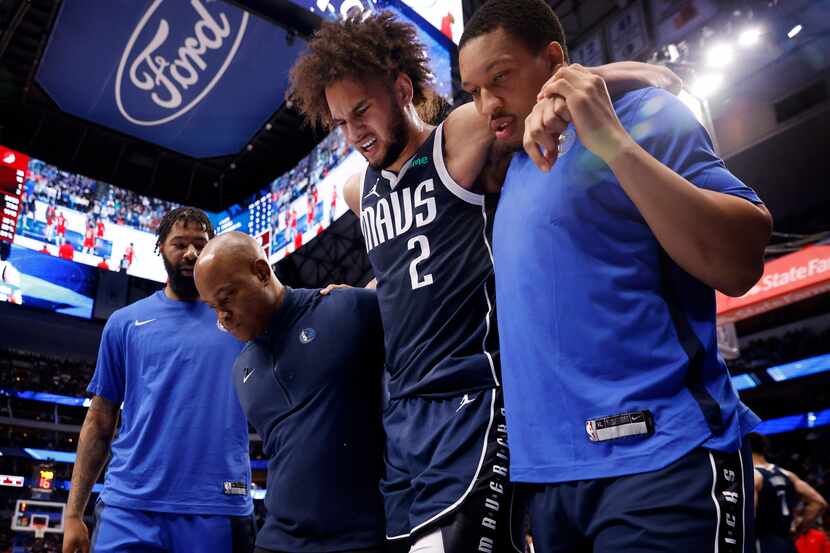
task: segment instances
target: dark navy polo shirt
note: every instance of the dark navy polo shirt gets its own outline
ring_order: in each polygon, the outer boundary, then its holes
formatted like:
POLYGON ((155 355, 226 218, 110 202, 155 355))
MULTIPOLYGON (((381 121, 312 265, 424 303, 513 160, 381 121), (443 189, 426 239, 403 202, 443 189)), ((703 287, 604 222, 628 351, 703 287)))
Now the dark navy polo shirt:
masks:
POLYGON ((283 551, 335 551, 373 547, 384 543, 384 513, 379 487, 383 455, 383 436, 381 423, 382 375, 384 354, 382 328, 375 292, 364 289, 341 289, 322 297, 318 290, 286 289, 285 301, 274 314, 265 334, 247 344, 235 363, 233 378, 242 408, 263 440, 263 451, 268 456, 267 518, 256 539, 258 548, 283 551))

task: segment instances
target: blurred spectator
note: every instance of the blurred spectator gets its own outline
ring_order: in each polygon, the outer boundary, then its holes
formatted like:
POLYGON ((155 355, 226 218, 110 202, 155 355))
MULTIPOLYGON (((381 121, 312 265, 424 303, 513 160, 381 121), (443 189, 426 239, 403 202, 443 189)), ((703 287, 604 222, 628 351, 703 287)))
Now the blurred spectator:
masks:
POLYGON ((796 540, 796 547, 799 553, 830 553, 830 541, 824 531, 819 528, 811 528, 796 540))
POLYGON ((135 257, 135 252, 134 243, 131 242, 125 250, 124 257, 127 263, 127 268, 133 264, 135 257))
POLYGON ((59 248, 58 256, 62 258, 69 260, 73 260, 74 256, 74 247, 68 242, 64 242, 59 248))
POLYGON ((60 246, 65 243, 66 225, 66 220, 65 216, 62 211, 57 211, 55 224, 56 228, 57 244, 60 246))

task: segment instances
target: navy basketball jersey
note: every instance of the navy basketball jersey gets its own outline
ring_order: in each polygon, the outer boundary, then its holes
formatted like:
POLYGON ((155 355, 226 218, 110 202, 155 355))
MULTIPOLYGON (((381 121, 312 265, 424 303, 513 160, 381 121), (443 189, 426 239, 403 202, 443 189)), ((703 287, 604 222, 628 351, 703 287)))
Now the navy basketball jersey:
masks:
POLYGON ((451 179, 444 162, 442 144, 442 126, 438 126, 398 173, 366 167, 361 187, 360 222, 368 254, 377 282, 377 292, 384 329, 390 397, 421 396, 441 397, 498 386, 500 377, 494 287, 494 274, 490 240, 495 197, 485 203, 485 196, 465 189, 451 179))
POLYGON ((763 483, 758 495, 758 501, 756 507, 756 532, 759 537, 766 535, 789 536, 793 519, 793 510, 797 503, 794 485, 782 470, 772 464, 766 467, 754 467, 763 476, 763 483))

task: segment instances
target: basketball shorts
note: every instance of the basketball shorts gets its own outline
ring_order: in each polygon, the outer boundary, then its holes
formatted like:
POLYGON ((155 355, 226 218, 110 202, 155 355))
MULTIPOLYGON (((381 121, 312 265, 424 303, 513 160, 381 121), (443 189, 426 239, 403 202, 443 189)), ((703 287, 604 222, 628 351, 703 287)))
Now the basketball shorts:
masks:
POLYGON ((115 507, 99 501, 96 507, 96 525, 91 538, 91 553, 123 553, 140 551, 144 553, 191 553, 197 551, 221 553, 249 553, 253 551, 256 531, 253 516, 197 515, 153 512, 115 507))
POLYGON ((749 553, 754 551, 754 487, 752 457, 747 443, 740 451, 729 454, 698 448, 661 470, 628 476, 545 485, 517 484, 517 509, 526 508, 530 518, 530 531, 536 553, 639 553, 644 552, 749 553))
POLYGON ((520 536, 511 536, 520 532, 521 521, 512 521, 513 490, 509 483, 509 457, 501 389, 488 389, 447 398, 435 399, 416 397, 390 400, 384 415, 384 426, 387 436, 384 477, 381 484, 387 519, 387 538, 393 541, 404 540, 411 545, 440 529, 443 551, 450 553, 506 553, 523 549, 513 548, 512 543, 522 544, 520 536))

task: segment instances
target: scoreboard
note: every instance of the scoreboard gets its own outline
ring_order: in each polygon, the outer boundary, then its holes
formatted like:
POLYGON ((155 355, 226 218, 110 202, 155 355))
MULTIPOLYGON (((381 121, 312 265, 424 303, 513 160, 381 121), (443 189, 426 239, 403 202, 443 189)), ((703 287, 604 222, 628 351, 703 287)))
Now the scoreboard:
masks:
POLYGON ((0 211, 0 241, 13 242, 18 218, 24 206, 22 204, 22 196, 28 163, 28 156, 4 147, 0 147, 0 211))

